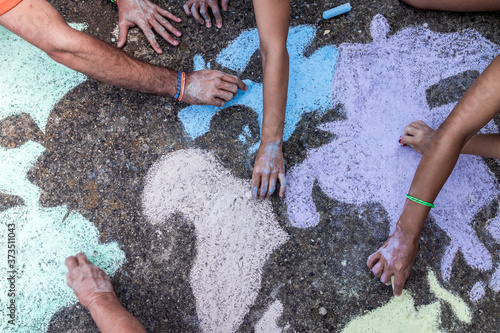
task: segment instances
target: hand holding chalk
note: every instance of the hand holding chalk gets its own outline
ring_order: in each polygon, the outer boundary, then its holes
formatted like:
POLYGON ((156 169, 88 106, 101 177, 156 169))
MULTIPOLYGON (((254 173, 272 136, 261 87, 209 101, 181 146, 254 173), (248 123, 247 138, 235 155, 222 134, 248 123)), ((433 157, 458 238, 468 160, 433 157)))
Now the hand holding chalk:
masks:
POLYGON ((348 12, 351 10, 351 6, 350 3, 346 3, 346 4, 341 5, 331 9, 323 12, 323 19, 329 19, 334 17, 348 12))

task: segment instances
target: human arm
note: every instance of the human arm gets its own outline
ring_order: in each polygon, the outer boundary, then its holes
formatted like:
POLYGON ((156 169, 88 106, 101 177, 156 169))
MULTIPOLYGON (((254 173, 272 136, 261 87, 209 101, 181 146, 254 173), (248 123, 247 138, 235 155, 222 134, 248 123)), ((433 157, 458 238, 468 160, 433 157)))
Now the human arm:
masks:
MULTIPOLYGON (((498 159, 500 159, 500 134, 476 134, 464 145, 461 151, 461 154, 465 154, 474 155, 498 159)), ((433 144, 432 136, 436 131, 422 121, 417 121, 411 123, 405 128, 400 143, 406 146, 408 146, 414 149, 421 154, 425 152, 429 146, 433 144)))
MULTIPOLYGON (((206 24, 206 27, 211 28, 211 22, 210 15, 208 9, 210 9, 215 18, 217 27, 220 28, 222 27, 222 19, 219 5, 217 0, 188 0, 183 7, 186 15, 190 16, 192 15, 195 20, 201 24, 206 24)), ((222 9, 226 12, 228 8, 228 4, 229 0, 221 0, 222 9)))
POLYGON ((273 194, 277 186, 278 178, 280 182, 279 196, 283 198, 286 188, 284 162, 282 150, 284 124, 287 99, 289 68, 289 58, 286 46, 289 26, 290 4, 289 0, 277 0, 273 1, 261 0, 254 0, 253 2, 259 35, 264 77, 263 82, 263 100, 264 108, 261 141, 255 161, 251 185, 252 189, 252 195, 254 199, 268 197, 273 194))
POLYGON ((179 37, 183 34, 167 20, 167 18, 178 23, 182 21, 180 18, 147 0, 116 0, 119 14, 119 34, 117 46, 120 48, 125 45, 129 28, 133 27, 137 25, 144 33, 149 42, 155 51, 160 54, 163 52, 156 40, 155 35, 152 30, 154 30, 173 46, 177 46, 179 42, 173 38, 171 34, 179 37))
MULTIPOLYGON (((450 175, 465 144, 500 111, 500 58, 500 54, 493 61, 470 87, 447 118, 439 127, 432 137, 432 142, 424 153, 415 174, 409 192, 410 196, 432 203, 450 175)), ((406 199, 402 214, 397 223, 395 232, 380 249, 369 257, 367 264, 371 271, 386 284, 390 283, 391 275, 395 276, 394 295, 400 295, 411 270, 417 251, 419 237, 430 208, 406 199)))
MULTIPOLYGON (((152 65, 132 57, 124 52, 93 37, 68 26, 60 14, 46 0, 24 0, 6 13, 0 16, 0 24, 27 41, 45 52, 54 60, 66 66, 103 82, 122 88, 165 96, 174 96, 177 88, 177 72, 163 67, 152 65)), ((186 88, 183 101, 192 104, 207 104, 219 106, 233 97, 238 88, 246 89, 245 84, 235 76, 216 71, 204 70, 186 74, 186 88)))
POLYGON ((137 333, 146 332, 142 324, 125 309, 121 304, 113 290, 112 285, 106 273, 88 261, 84 253, 78 253, 75 257, 71 256, 66 259, 65 263, 68 269, 66 276, 67 285, 72 288, 81 304, 90 311, 91 315, 99 329, 103 333, 137 333))
POLYGON ((412 6, 420 9, 439 10, 445 11, 468 12, 493 11, 500 11, 500 1, 496 0, 476 0, 472 1, 468 0, 402 0, 402 2, 412 6))

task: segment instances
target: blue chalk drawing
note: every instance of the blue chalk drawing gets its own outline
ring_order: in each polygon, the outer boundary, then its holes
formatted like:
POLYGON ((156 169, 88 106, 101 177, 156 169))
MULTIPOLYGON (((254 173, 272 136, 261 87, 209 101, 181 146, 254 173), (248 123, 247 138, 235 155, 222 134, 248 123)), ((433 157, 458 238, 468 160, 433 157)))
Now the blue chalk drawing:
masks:
MULTIPOLYGON (((106 271, 108 275, 113 275, 125 258, 117 243, 99 244, 99 233, 93 224, 78 213, 69 211, 65 206, 45 208, 39 206, 40 189, 29 181, 26 176, 46 148, 35 142, 29 141, 15 149, 0 148, 0 193, 18 196, 23 200, 24 205, 8 209, 0 213, 0 250, 0 281, 0 331, 22 333, 45 332, 52 316, 62 308, 78 302, 76 297, 65 281, 66 270, 64 263, 65 257, 84 251, 91 261, 106 271), (15 235, 15 265, 8 262, 8 234, 13 228, 15 235), (10 311, 7 307, 10 303, 14 299, 16 308, 14 325, 8 323, 10 311), (11 286, 7 277, 15 276, 15 295, 12 299, 7 292, 11 286)), ((4 29, 0 26, 0 59, 10 65, 2 68, 0 83, 0 120, 13 114, 26 113, 30 114, 40 128, 44 130, 53 105, 70 90, 86 78, 82 75, 55 63, 41 51, 4 29)))
MULTIPOLYGON (((0 26, 0 61, 2 68, 0 75, 0 120, 9 116, 22 113, 26 113, 30 115, 43 132, 49 115, 55 104, 69 91, 86 80, 86 76, 55 62, 46 54, 34 46, 28 43, 5 28, 0 26)), ((85 29, 85 24, 71 24, 74 29, 81 30, 85 29)))
MULTIPOLYGON (((285 120, 284 141, 289 139, 302 115, 308 112, 316 111, 322 114, 332 105, 332 94, 331 87, 338 56, 338 50, 333 46, 328 46, 321 48, 308 57, 303 56, 305 47, 310 44, 317 30, 311 26, 304 25, 290 28, 287 46, 290 58, 290 77, 288 93, 287 110, 285 120)), ((262 84, 248 80, 244 80, 248 87, 246 92, 241 91, 229 102, 224 107, 202 106, 192 106, 182 109, 179 113, 179 117, 187 134, 193 139, 203 135, 209 131, 210 123, 213 116, 221 110, 236 105, 241 105, 249 107, 257 113, 260 126, 262 126, 263 114, 263 101, 262 84)), ((217 56, 216 62, 225 67, 238 72, 244 71, 249 62, 251 57, 259 49, 258 29, 252 29, 243 33, 217 56)), ((202 69, 205 61, 197 54, 194 59, 196 70, 202 69)), ((250 152, 256 151, 258 144, 250 148, 250 152)), ((241 142, 246 143, 245 136, 240 136, 241 142)))

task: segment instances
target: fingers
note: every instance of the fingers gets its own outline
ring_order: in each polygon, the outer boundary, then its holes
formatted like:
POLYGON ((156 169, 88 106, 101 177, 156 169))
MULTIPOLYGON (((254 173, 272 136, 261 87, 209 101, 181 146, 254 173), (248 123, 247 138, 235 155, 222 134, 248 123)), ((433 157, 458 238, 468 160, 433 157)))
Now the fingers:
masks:
POLYGON ((246 85, 242 80, 237 77, 233 75, 225 74, 224 74, 221 76, 221 80, 230 83, 235 84, 238 88, 239 89, 245 91, 247 90, 247 86, 246 85))
POLYGON ((229 0, 222 0, 222 7, 224 11, 227 11, 228 9, 228 4, 229 0))
POLYGON ((371 270, 374 275, 378 278, 380 278, 381 277, 383 273, 384 267, 383 263, 380 261, 376 263, 371 270))
MULTIPOLYGON (((209 3, 211 10, 216 20, 216 26, 219 28, 223 27, 222 26, 222 19, 220 9, 218 5, 218 1, 214 1, 210 3, 209 3)), ((207 27, 211 27, 208 25, 207 23, 207 27)), ((207 20, 209 21, 209 17, 207 20)))
POLYGON ((197 2, 191 6, 191 12, 193 16, 194 19, 201 24, 204 24, 204 20, 202 19, 198 10, 199 9, 201 5, 197 2))
POLYGON ((65 261, 65 265, 67 266, 68 270, 68 272, 70 272, 78 266, 78 263, 75 257, 71 256, 68 256, 65 261))
POLYGON ((263 199, 265 198, 268 191, 269 179, 268 180, 269 176, 264 174, 261 178, 261 183, 259 195, 259 199, 263 199))
POLYGON ((165 29, 161 24, 155 21, 155 22, 152 23, 153 28, 168 42, 172 45, 175 46, 176 46, 180 43, 172 37, 165 29))
POLYGON ((207 6, 205 2, 204 1, 201 5, 200 9, 200 13, 203 17, 205 19, 206 27, 209 28, 211 27, 211 21, 208 13, 207 6))
POLYGON ((77 262, 79 266, 87 264, 91 264, 90 263, 87 258, 85 254, 81 252, 75 256, 77 262))
POLYGON ((402 273, 399 273, 397 272, 393 275, 395 276, 394 283, 394 288, 393 292, 394 296, 401 296, 405 283, 407 277, 402 273))
POLYGON ((272 173, 270 179, 269 192, 268 190, 267 196, 268 198, 275 192, 276 188, 277 181, 278 177, 278 174, 276 173, 272 173))
POLYGON ((126 20, 122 20, 119 24, 119 34, 117 46, 118 48, 122 48, 125 45, 128 33, 128 29, 133 26, 136 25, 126 20))
POLYGON ((162 16, 179 23, 182 22, 182 19, 178 17, 166 10, 158 6, 156 6, 156 11, 162 16))
POLYGON ((286 181, 285 174, 283 173, 279 173, 278 177, 280 181, 280 191, 279 195, 280 197, 284 197, 286 189, 286 181))
POLYGON ((158 12, 159 13, 155 13, 155 18, 157 22, 158 22, 169 31, 173 34, 179 37, 183 34, 176 28, 166 19, 158 12))
POLYGON ((149 24, 141 23, 142 24, 138 24, 140 28, 143 32, 150 44, 153 48, 158 54, 162 54, 162 50, 156 40, 155 36, 153 32, 149 26, 149 24))
POLYGON ((370 270, 372 270, 373 266, 379 261, 381 257, 381 253, 378 251, 369 256, 367 261, 367 265, 370 270))
POLYGON ((183 6, 185 12, 187 16, 191 16, 192 14, 191 10, 190 9, 194 2, 194 0, 189 0, 191 1, 187 1, 183 6))
POLYGON ((259 176, 255 170, 252 178, 251 186, 252 198, 256 200, 258 197, 258 192, 260 184, 260 174, 259 176))

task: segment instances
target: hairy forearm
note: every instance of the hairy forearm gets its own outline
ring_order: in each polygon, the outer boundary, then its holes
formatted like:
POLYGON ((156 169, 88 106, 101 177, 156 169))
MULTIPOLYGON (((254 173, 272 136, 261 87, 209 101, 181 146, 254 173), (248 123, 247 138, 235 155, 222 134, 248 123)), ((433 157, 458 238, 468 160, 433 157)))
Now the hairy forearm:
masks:
POLYGON ((177 81, 176 72, 162 67, 151 65, 130 56, 124 52, 93 37, 69 27, 57 10, 45 0, 24 0, 8 12, 0 16, 0 24, 4 26, 25 40, 44 51, 52 58, 62 64, 96 79, 100 81, 120 87, 146 93, 152 93, 160 95, 175 95, 177 81))
MULTIPOLYGON (((432 142, 423 155, 410 188, 409 193, 413 196, 428 202, 433 202, 444 185, 454 167, 463 148, 467 151, 471 149, 477 149, 478 142, 476 137, 469 147, 464 147, 469 140, 500 111, 500 69, 500 56, 497 56, 493 61, 468 90, 442 125, 437 129, 432 138, 432 142)), ((429 211, 427 207, 407 201, 400 219, 400 224, 403 224, 414 232, 420 232, 429 211)), ((486 140, 484 137, 478 140, 486 140)), ((495 138, 486 138, 490 140, 495 138)))
POLYGON ((99 329, 103 333, 137 333, 146 332, 141 323, 126 310, 122 306, 119 301, 114 295, 99 297, 89 308, 91 315, 99 329))
POLYGON ((130 56, 124 52, 93 37, 75 30, 70 33, 66 33, 64 37, 67 41, 58 49, 49 51, 48 54, 56 61, 64 65, 100 81, 122 88, 152 94, 173 96, 176 91, 177 77, 177 73, 166 68, 152 65, 130 56))

